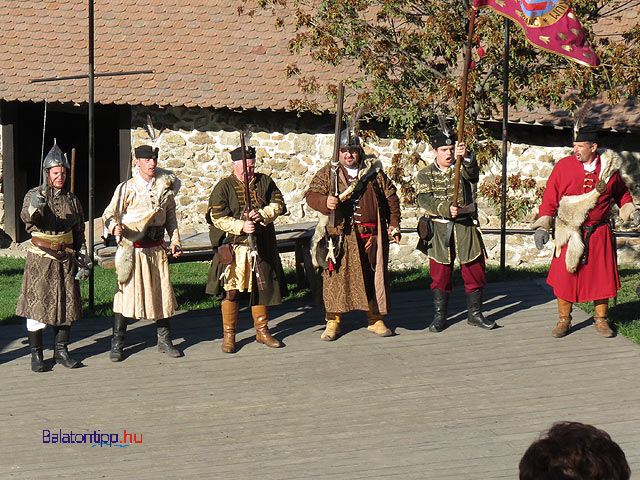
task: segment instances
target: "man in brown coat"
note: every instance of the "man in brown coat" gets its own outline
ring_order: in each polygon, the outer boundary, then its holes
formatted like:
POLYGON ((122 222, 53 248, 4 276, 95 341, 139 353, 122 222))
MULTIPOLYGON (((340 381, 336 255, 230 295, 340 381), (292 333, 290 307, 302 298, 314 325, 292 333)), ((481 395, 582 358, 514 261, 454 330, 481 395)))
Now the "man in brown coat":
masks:
POLYGON ((28 191, 21 211, 21 218, 31 236, 29 244, 21 290, 17 305, 16 314, 25 317, 31 354, 31 367, 34 372, 44 372, 43 351, 43 331, 47 324, 53 326, 55 338, 54 361, 68 368, 80 367, 80 362, 69 357, 68 347, 71 323, 80 318, 82 302, 78 280, 88 275, 84 229, 84 218, 80 201, 68 188, 67 174, 69 169, 68 159, 55 143, 43 161, 43 184, 28 191))
POLYGON ((335 196, 330 187, 331 165, 327 165, 320 169, 314 177, 306 194, 306 200, 309 206, 321 214, 314 239, 314 256, 320 266, 325 267, 322 275, 324 304, 326 311, 326 328, 321 337, 325 341, 335 340, 341 333, 340 323, 342 313, 354 310, 364 310, 368 319, 368 330, 380 336, 389 336, 393 333, 384 323, 383 316, 388 313, 389 305, 388 257, 389 243, 399 240, 400 208, 396 188, 382 170, 380 162, 373 159, 365 159, 360 140, 355 133, 347 129, 342 132, 340 140, 339 166, 337 170, 339 195, 335 196), (339 221, 334 229, 326 223, 331 211, 335 211, 339 221))

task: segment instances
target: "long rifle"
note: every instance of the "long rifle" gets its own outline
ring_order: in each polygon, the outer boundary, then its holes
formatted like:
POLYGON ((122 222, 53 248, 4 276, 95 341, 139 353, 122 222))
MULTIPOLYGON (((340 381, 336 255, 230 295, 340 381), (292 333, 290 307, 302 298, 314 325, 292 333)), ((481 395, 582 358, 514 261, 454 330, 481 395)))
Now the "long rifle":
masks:
MULTIPOLYGON (((339 191, 338 182, 340 142, 341 128, 343 112, 344 86, 341 81, 338 86, 335 126, 333 155, 331 160, 330 181, 330 195, 337 197, 339 196, 339 191)), ((339 222, 339 218, 337 218, 337 209, 330 210, 328 225, 333 228, 335 228, 339 222)))
MULTIPOLYGON (((466 110, 467 96, 467 89, 468 77, 471 59, 472 38, 474 31, 476 15, 476 8, 472 7, 471 12, 471 16, 468 29, 468 34, 464 62, 464 66, 462 78, 462 94, 460 102, 458 133, 458 143, 464 142, 464 126, 466 110)), ((457 156, 455 166, 453 206, 458 206, 458 199, 461 163, 464 157, 457 156)))
MULTIPOLYGON (((266 290, 266 282, 260 264, 260 259, 254 234, 248 234, 248 240, 252 262, 252 270, 255 274, 257 284, 260 291, 266 290)), ((241 143, 244 183, 245 202, 246 206, 245 211, 245 215, 246 219, 249 219, 249 212, 253 209, 250 191, 248 174, 244 133, 241 133, 241 143)))

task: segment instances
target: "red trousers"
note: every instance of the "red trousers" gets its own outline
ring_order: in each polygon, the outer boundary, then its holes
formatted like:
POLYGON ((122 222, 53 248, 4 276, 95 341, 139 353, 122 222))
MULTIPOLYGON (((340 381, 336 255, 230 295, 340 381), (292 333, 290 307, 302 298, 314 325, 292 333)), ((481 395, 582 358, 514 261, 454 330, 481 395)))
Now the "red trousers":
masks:
MULTIPOLYGON (((470 293, 476 291, 486 285, 485 268, 485 259, 482 253, 478 258, 468 263, 461 265, 461 272, 465 288, 465 292, 470 293)), ((432 279, 431 290, 442 290, 450 294, 453 286, 452 281, 453 266, 455 258, 455 253, 452 248, 452 260, 450 264, 441 264, 430 258, 430 274, 432 279)))

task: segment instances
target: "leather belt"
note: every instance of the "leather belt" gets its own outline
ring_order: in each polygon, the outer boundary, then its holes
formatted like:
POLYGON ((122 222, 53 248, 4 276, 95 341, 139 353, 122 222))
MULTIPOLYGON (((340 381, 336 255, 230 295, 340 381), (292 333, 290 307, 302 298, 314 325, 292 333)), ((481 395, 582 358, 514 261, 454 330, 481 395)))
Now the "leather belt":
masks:
POLYGON ((454 224, 457 222, 461 222, 469 219, 474 217, 469 213, 459 215, 454 218, 446 218, 447 224, 447 230, 445 240, 445 245, 448 249, 451 244, 451 239, 453 232, 454 224))
POLYGON ((134 248, 150 248, 162 245, 165 243, 163 239, 157 240, 150 240, 145 239, 138 241, 134 242, 134 248))
POLYGON ((34 245, 43 249, 49 250, 55 252, 62 252, 66 251, 68 252, 72 251, 72 245, 58 242, 50 242, 40 238, 32 237, 31 241, 34 245))
POLYGON ((357 233, 360 238, 367 238, 377 233, 377 224, 371 223, 367 223, 353 222, 357 233))
POLYGON ((581 257, 581 264, 585 265, 588 263, 589 245, 591 235, 595 232, 598 228, 607 224, 607 222, 600 222, 595 224, 587 226, 582 226, 582 229, 586 234, 583 241, 584 245, 584 249, 583 253, 581 257))

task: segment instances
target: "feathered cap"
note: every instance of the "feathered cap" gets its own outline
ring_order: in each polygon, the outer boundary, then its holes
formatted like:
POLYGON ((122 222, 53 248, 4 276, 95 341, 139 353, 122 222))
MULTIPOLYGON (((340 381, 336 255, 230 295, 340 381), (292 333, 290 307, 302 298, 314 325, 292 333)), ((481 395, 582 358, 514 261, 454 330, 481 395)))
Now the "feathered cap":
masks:
POLYGON ((135 158, 143 158, 147 159, 154 158, 158 159, 158 148, 154 148, 148 145, 141 145, 143 146, 136 147, 134 151, 135 155, 135 158))
MULTIPOLYGON (((242 147, 238 147, 230 152, 232 161, 237 161, 242 159, 242 147)), ((250 146, 246 146, 245 151, 245 158, 250 159, 256 159, 256 152, 255 148, 250 146)))
POLYGON ((440 147, 454 145, 455 142, 453 136, 453 132, 449 128, 444 117, 441 115, 437 115, 439 126, 439 130, 434 134, 430 136, 430 144, 434 150, 440 147))
POLYGON ((598 137, 597 130, 593 125, 586 125, 586 118, 591 109, 591 100, 587 100, 578 111, 577 110, 574 117, 573 140, 575 142, 596 142, 598 137))

